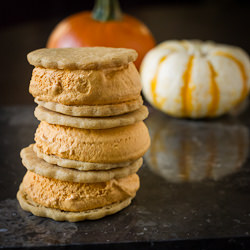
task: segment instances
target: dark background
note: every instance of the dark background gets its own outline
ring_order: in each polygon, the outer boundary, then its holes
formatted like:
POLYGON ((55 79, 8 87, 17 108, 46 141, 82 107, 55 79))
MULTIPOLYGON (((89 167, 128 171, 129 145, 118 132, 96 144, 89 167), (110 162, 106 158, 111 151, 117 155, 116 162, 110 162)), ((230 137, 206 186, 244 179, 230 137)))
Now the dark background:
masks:
MULTIPOLYGON (((240 46, 250 54, 250 1, 242 0, 220 0, 216 1, 208 0, 180 0, 176 1, 170 0, 119 0, 123 11, 136 17, 145 23, 151 30, 158 43, 170 39, 191 39, 212 40, 218 42, 240 46)), ((1 57, 0 64, 0 84, 1 88, 0 95, 0 105, 27 104, 33 104, 33 97, 28 93, 28 87, 32 69, 26 59, 27 53, 38 48, 45 47, 48 36, 57 23, 68 15, 84 10, 91 10, 94 4, 94 0, 84 1, 51 1, 47 0, 37 1, 22 0, 24 1, 3 1, 0 10, 0 53, 1 57)))

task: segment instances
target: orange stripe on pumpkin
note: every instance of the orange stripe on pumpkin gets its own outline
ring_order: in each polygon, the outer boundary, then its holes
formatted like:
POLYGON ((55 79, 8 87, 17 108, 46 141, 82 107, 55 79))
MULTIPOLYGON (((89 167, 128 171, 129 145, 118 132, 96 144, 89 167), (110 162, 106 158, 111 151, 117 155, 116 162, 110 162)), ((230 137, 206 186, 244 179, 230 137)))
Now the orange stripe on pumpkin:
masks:
POLYGON ((237 104, 243 101, 247 95, 248 94, 247 77, 246 71, 242 62, 238 59, 229 53, 224 52, 220 51, 215 54, 215 55, 222 56, 226 57, 230 59, 236 63, 241 73, 242 78, 243 82, 242 90, 241 95, 238 101, 237 100, 237 104))
POLYGON ((157 96, 156 90, 157 86, 157 80, 160 67, 161 63, 168 57, 166 56, 165 56, 161 58, 156 69, 155 75, 154 76, 151 82, 151 91, 153 100, 153 104, 160 109, 161 109, 164 104, 164 103, 166 99, 166 98, 161 97, 157 96))
POLYGON ((219 97, 220 95, 217 83, 215 79, 217 75, 216 70, 215 72, 214 68, 210 62, 208 62, 208 64, 210 71, 210 75, 211 79, 210 84, 210 93, 212 98, 210 104, 208 108, 208 111, 207 116, 214 116, 215 113, 218 108, 219 101, 219 97))
POLYGON ((189 61, 188 59, 187 67, 182 77, 184 82, 183 86, 181 90, 182 104, 182 114, 185 116, 189 116, 192 111, 192 90, 193 89, 189 88, 189 84, 191 81, 193 62, 194 56, 190 56, 189 61))

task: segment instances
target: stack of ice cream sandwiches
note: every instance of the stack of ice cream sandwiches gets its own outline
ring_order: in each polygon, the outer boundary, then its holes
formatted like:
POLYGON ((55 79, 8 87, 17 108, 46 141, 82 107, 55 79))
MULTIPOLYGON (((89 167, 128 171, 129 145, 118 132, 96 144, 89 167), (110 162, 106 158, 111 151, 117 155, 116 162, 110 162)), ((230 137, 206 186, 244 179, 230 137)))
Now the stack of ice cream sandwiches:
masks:
POLYGON ((28 60, 30 64, 35 66, 30 83, 30 91, 38 105, 35 110, 35 115, 40 122, 35 134, 35 143, 21 150, 22 161, 27 170, 19 189, 17 197, 22 208, 38 216, 47 217, 60 221, 78 221, 88 219, 97 219, 119 211, 130 204, 140 186, 139 179, 137 172, 142 165, 142 157, 149 147, 150 143, 149 133, 143 121, 148 115, 148 110, 143 104, 141 96, 141 86, 139 74, 133 63, 137 56, 135 50, 118 48, 91 47, 81 48, 39 49, 28 54, 28 60))

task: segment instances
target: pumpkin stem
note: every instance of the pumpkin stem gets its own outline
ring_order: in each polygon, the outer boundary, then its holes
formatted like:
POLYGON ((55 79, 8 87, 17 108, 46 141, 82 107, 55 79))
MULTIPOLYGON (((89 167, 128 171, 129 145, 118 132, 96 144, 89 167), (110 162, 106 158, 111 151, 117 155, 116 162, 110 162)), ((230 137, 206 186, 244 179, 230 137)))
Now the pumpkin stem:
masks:
POLYGON ((92 18, 99 21, 103 22, 108 21, 121 20, 122 18, 122 14, 118 0, 96 0, 95 3, 94 8, 92 12, 92 18))

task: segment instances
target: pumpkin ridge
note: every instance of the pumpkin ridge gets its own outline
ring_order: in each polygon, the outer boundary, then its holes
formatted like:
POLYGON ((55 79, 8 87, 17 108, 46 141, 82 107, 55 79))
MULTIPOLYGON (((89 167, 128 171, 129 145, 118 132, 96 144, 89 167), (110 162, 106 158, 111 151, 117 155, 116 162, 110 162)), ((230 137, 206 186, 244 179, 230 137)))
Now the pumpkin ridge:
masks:
POLYGON ((210 72, 211 77, 210 86, 210 90, 211 96, 212 98, 210 103, 209 106, 208 110, 207 115, 212 117, 215 113, 218 107, 219 101, 219 91, 217 83, 215 79, 217 75, 216 71, 215 71, 213 66, 210 61, 208 64, 210 72))
POLYGON ((184 40, 182 41, 180 41, 181 46, 187 51, 189 47, 187 42, 184 40))
POLYGON ((161 109, 165 101, 165 98, 161 98, 161 99, 159 102, 157 99, 157 95, 156 91, 157 85, 157 80, 160 67, 161 63, 167 58, 167 56, 163 56, 160 60, 157 66, 155 74, 152 80, 151 81, 151 91, 153 100, 153 104, 157 107, 161 109))
POLYGON ((248 93, 247 80, 247 76, 245 68, 242 62, 234 56, 232 54, 221 51, 219 51, 214 55, 222 56, 227 58, 233 61, 238 67, 241 73, 242 78, 243 82, 242 91, 240 98, 237 100, 236 104, 238 104, 244 100, 248 93))
POLYGON ((192 89, 188 87, 191 80, 192 72, 192 70, 194 57, 193 55, 189 58, 186 69, 182 77, 184 84, 183 82, 183 86, 181 90, 182 102, 182 112, 184 116, 189 116, 192 110, 192 89))

